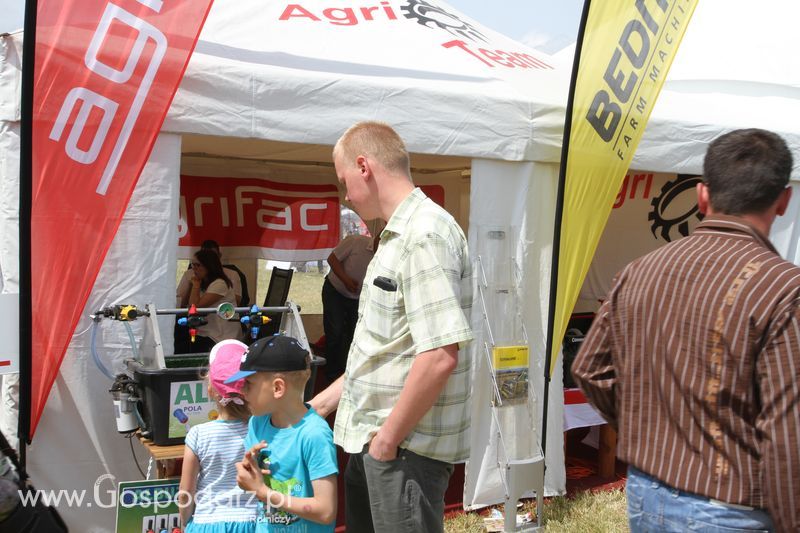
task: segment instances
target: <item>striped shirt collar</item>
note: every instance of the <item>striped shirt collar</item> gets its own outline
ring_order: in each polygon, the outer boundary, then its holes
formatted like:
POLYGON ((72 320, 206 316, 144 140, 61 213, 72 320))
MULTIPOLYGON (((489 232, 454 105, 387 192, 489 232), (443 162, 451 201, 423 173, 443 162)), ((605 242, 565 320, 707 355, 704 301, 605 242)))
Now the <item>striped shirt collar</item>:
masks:
POLYGON ((749 222, 743 218, 729 215, 716 214, 707 217, 696 227, 695 233, 704 233, 707 231, 722 231, 730 233, 737 233, 743 236, 749 236, 757 242, 777 254, 779 254, 767 237, 765 236, 749 222))
POLYGON ((384 232, 391 232, 400 235, 404 232, 412 215, 422 201, 428 198, 420 188, 415 187, 413 191, 398 205, 381 234, 383 238, 384 232))

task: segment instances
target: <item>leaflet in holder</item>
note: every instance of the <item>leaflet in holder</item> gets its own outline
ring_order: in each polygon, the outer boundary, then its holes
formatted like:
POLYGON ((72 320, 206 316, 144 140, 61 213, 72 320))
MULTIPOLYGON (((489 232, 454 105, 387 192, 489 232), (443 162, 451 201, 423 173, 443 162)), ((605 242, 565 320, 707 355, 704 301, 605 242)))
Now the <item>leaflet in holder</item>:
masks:
POLYGON ((492 361, 501 402, 505 404, 515 404, 527 401, 529 382, 528 378, 529 352, 529 347, 525 345, 516 345, 514 346, 496 346, 492 348, 492 361))

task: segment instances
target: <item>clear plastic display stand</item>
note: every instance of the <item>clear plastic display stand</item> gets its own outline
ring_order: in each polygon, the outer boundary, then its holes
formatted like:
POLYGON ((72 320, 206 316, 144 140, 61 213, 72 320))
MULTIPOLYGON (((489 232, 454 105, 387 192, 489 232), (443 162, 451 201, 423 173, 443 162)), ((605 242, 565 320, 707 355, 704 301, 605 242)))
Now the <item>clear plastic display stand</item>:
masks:
POLYGON ((490 227, 480 232, 479 249, 481 253, 476 259, 477 291, 480 309, 483 315, 483 353, 493 389, 491 411, 497 438, 497 465, 505 494, 504 517, 504 532, 538 531, 542 525, 544 481, 544 458, 535 421, 537 401, 529 375, 530 369, 530 356, 528 339, 522 318, 519 297, 520 271, 509 249, 510 233, 508 228, 490 227), (518 523, 517 502, 529 491, 535 492, 537 502, 535 522, 518 523))

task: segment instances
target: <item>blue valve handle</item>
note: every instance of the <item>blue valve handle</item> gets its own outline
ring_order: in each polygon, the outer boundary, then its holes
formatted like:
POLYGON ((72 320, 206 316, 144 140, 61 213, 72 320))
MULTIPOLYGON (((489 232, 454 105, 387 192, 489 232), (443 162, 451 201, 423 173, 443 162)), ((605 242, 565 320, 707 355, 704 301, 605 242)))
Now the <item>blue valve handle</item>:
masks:
POLYGON ((250 325, 250 333, 253 340, 257 339, 260 327, 268 323, 270 319, 261 313, 257 305, 253 305, 250 310, 250 314, 248 315, 242 316, 240 320, 245 326, 250 325))

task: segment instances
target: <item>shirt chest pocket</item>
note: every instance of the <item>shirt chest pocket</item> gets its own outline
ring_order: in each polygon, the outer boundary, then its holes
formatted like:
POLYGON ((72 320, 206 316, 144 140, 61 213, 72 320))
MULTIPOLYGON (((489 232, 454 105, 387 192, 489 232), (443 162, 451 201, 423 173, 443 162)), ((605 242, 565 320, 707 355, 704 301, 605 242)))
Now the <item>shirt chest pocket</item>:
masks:
POLYGON ((382 340, 386 340, 399 337, 406 328, 404 305, 402 294, 400 290, 385 290, 374 285, 370 285, 364 307, 362 319, 367 330, 376 337, 382 340))

